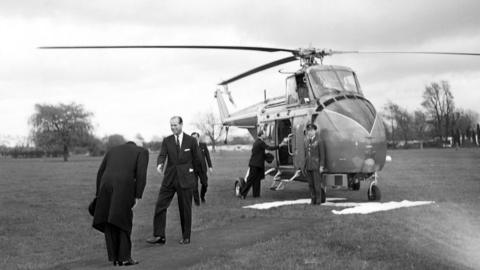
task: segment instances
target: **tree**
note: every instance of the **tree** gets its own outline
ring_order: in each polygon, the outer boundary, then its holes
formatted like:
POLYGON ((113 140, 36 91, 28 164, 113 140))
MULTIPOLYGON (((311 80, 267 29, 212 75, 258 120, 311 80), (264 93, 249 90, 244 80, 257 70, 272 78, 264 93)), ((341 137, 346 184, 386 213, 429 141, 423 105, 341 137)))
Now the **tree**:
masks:
POLYGON ((89 140, 89 141, 87 145, 87 149, 90 156, 103 156, 106 152, 106 147, 103 141, 100 139, 92 135, 89 140))
POLYGON ((212 145, 212 152, 215 152, 215 146, 217 141, 222 135, 224 130, 224 126, 218 122, 220 122, 213 112, 207 112, 200 115, 193 124, 197 128, 199 129, 200 133, 208 137, 212 145))
POLYGON ((126 140, 122 135, 118 134, 112 134, 114 135, 110 135, 104 138, 104 140, 106 148, 107 151, 116 146, 126 143, 126 140))
POLYGON ((397 107, 398 108, 396 114, 396 121, 400 132, 400 136, 404 139, 405 145, 407 145, 408 141, 411 137, 411 130, 413 119, 412 121, 413 117, 410 114, 405 108, 397 107))
POLYGON ((423 142, 425 138, 425 134, 427 130, 428 125, 427 124, 427 118, 424 112, 420 110, 415 110, 417 111, 414 111, 412 128, 414 133, 415 138, 421 141, 421 147, 423 146, 423 142))
POLYGON ((441 81, 440 84, 435 82, 431 83, 430 85, 425 87, 425 90, 423 94, 423 99, 422 106, 426 109, 428 117, 432 120, 435 130, 436 135, 441 138, 442 141, 450 134, 452 129, 451 124, 451 119, 453 118, 454 106, 453 96, 450 90, 450 86, 448 81, 441 81))
MULTIPOLYGON (((385 132, 390 135, 390 139, 393 143, 393 145, 396 145, 395 140, 395 134, 396 124, 395 126, 396 112, 398 107, 399 106, 390 101, 388 101, 388 103, 383 107, 384 112, 383 114, 386 120, 387 119, 390 123, 390 128, 389 132, 385 132)), ((388 128, 385 129, 388 131, 388 128)))
POLYGON ((384 107, 385 112, 384 114, 386 118, 390 120, 391 124, 391 129, 392 141, 396 142, 394 135, 398 134, 399 138, 405 140, 405 146, 410 138, 411 138, 412 134, 413 117, 406 109, 401 107, 393 102, 389 101, 384 107))
POLYGON ((68 104, 61 103, 57 105, 39 104, 35 104, 35 112, 30 119, 30 123, 32 126, 31 132, 33 140, 36 146, 48 150, 59 148, 63 149, 63 155, 64 161, 68 161, 70 147, 80 144, 89 138, 92 127, 90 118, 93 114, 85 110, 81 104, 72 103, 68 104))

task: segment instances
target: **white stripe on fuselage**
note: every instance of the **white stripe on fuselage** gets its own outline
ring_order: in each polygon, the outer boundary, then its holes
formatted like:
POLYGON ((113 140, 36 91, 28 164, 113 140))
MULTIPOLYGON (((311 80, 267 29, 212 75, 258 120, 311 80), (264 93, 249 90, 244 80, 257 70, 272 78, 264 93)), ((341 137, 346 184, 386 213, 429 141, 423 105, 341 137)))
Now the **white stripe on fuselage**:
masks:
POLYGON ((354 119, 345 115, 329 109, 324 109, 325 112, 332 113, 351 120, 365 131, 366 131, 367 134, 371 136, 375 126, 377 120, 378 114, 375 114, 375 118, 370 132, 363 126, 357 121, 354 119))

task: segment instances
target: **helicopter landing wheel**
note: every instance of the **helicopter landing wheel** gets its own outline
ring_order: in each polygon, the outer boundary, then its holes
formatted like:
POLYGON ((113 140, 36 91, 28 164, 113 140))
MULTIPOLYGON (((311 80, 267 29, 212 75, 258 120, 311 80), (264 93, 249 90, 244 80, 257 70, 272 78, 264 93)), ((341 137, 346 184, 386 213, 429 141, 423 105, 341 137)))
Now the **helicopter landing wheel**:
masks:
POLYGON ((372 185, 369 189, 367 194, 368 196, 368 200, 373 201, 377 200, 377 201, 381 200, 381 193, 379 187, 376 185, 372 185))

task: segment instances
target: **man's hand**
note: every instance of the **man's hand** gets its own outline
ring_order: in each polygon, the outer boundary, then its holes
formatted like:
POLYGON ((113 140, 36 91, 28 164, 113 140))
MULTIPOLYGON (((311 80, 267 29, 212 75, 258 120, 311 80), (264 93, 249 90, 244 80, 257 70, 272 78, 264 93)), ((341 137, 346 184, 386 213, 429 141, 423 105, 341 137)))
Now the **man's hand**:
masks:
POLYGON ((133 206, 132 209, 135 209, 138 202, 139 198, 135 198, 135 201, 133 206))
POLYGON ((289 141, 289 138, 287 137, 285 137, 279 145, 279 147, 283 146, 288 145, 289 141))
POLYGON ((213 172, 213 168, 211 167, 209 167, 209 171, 211 175, 213 172))
POLYGON ((162 174, 162 170, 163 164, 159 164, 157 167, 157 172, 161 174, 162 174))
POLYGON ((324 167, 322 166, 320 166, 319 171, 321 173, 323 173, 324 169, 324 167))

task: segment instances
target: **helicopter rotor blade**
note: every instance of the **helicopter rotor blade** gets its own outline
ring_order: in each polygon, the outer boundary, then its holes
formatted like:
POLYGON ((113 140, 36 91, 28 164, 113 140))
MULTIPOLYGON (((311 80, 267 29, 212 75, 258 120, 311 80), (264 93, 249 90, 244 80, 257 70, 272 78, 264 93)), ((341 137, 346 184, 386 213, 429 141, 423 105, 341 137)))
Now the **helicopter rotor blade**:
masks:
POLYGON ((283 58, 263 65, 255 68, 236 76, 224 81, 221 82, 217 85, 226 85, 230 83, 238 80, 245 77, 264 70, 280 65, 291 62, 297 60, 297 56, 291 56, 289 57, 283 58))
POLYGON ((480 53, 460 52, 446 52, 426 51, 331 51, 331 54, 414 54, 435 55, 448 55, 467 56, 480 56, 480 53))
POLYGON ((157 48, 164 49, 213 49, 236 50, 261 51, 266 52, 278 52, 282 51, 285 52, 296 53, 298 50, 287 49, 283 48, 259 47, 247 46, 228 46, 206 45, 124 45, 112 46, 106 45, 108 46, 47 46, 39 47, 39 49, 159 49, 157 48))

